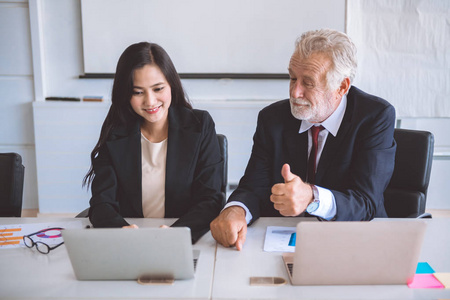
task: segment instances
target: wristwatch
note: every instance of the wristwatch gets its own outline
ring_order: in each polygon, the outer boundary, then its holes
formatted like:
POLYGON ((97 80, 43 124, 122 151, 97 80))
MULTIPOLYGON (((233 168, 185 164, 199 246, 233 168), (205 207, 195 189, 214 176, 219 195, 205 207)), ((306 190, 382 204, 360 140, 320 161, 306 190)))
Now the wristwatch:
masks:
POLYGON ((313 193, 313 201, 307 206, 306 211, 307 213, 311 214, 316 211, 319 207, 320 203, 318 190, 316 186, 311 184, 311 186, 313 193))

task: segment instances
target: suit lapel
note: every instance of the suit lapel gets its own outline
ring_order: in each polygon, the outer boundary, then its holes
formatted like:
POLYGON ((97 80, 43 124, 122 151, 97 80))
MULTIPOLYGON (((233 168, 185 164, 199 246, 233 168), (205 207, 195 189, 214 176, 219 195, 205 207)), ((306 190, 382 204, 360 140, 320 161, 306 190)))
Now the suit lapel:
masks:
POLYGON ((304 180, 306 179, 307 170, 308 142, 308 135, 306 131, 300 135, 298 131, 301 126, 296 126, 296 128, 290 129, 283 132, 283 145, 287 150, 287 156, 290 160, 285 162, 291 166, 291 172, 299 176, 304 180))
POLYGON ((350 127, 350 122, 342 122, 337 135, 335 137, 329 133, 323 151, 321 155, 317 169, 315 182, 320 183, 323 177, 339 151, 339 149, 346 136, 349 131, 350 127))
POLYGON ((136 122, 132 129, 128 131, 123 128, 119 128, 112 133, 117 137, 114 140, 106 142, 112 159, 116 168, 116 173, 120 181, 124 182, 123 187, 128 189, 124 193, 126 194, 134 210, 139 216, 143 216, 142 207, 142 178, 141 145, 140 122, 136 122))
POLYGON ((342 144, 350 130, 351 126, 351 122, 352 116, 354 109, 354 98, 350 90, 349 94, 347 96, 347 105, 344 117, 338 131, 336 137, 329 133, 321 155, 317 169, 315 182, 320 185, 320 183, 324 177, 331 164, 336 157, 342 144))
POLYGON ((195 121, 194 116, 190 110, 186 111, 182 108, 175 107, 171 107, 169 111, 169 128, 166 165, 165 200, 166 199, 165 205, 166 217, 173 210, 173 206, 177 204, 173 202, 175 191, 174 187, 181 186, 185 180, 187 180, 189 173, 192 172, 193 164, 193 160, 200 144, 201 133, 194 125, 199 123, 195 121))
POLYGON ((307 131, 299 135, 300 124, 301 126, 301 121, 293 117, 289 104, 288 107, 285 111, 285 117, 283 118, 285 123, 283 127, 285 128, 282 134, 283 144, 281 149, 287 149, 285 156, 289 160, 280 162, 283 164, 288 163, 291 168, 291 172, 299 176, 304 180, 305 180, 307 172, 308 140, 308 136, 307 131))

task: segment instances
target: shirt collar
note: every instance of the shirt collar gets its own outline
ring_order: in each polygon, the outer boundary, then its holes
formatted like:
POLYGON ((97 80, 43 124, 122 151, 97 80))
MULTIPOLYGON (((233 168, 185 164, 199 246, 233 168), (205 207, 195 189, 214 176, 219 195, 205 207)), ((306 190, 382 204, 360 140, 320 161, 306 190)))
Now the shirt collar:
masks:
POLYGON ((310 129, 313 125, 317 126, 321 125, 330 133, 334 136, 336 136, 344 116, 346 108, 347 102, 347 97, 345 94, 342 98, 340 103, 337 108, 326 120, 321 123, 317 124, 315 122, 314 124, 309 122, 310 121, 302 120, 299 131, 299 133, 302 133, 310 129))

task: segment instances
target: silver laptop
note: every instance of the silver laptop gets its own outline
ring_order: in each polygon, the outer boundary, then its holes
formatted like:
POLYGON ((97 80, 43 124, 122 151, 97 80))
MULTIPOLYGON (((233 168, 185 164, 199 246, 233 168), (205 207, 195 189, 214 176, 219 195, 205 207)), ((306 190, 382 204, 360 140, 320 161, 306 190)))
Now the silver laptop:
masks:
POLYGON ((194 256, 198 259, 199 251, 193 252, 191 241, 190 229, 186 227, 176 228, 148 228, 130 229, 114 228, 92 229, 63 229, 62 234, 75 275, 78 280, 135 280, 142 278, 161 280, 188 279, 194 277, 194 256))
POLYGON ((415 273, 427 224, 420 220, 377 221, 368 222, 300 222, 297 226, 295 252, 282 254, 292 285, 367 285, 390 284, 405 284, 412 280, 415 273))

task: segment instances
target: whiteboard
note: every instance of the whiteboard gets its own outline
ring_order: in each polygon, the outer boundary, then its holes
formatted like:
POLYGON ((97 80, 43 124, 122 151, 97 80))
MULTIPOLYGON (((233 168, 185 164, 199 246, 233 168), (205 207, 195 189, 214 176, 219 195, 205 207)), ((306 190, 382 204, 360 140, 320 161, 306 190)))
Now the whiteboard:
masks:
POLYGON ((290 57, 294 49, 295 40, 305 31, 314 29, 327 28, 345 31, 346 0, 227 0, 223 1, 209 0, 81 0, 83 49, 85 74, 94 73, 114 73, 118 59, 127 46, 136 42, 147 41, 159 44, 168 52, 179 73, 216 73, 265 74, 286 73, 290 57))

